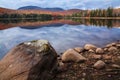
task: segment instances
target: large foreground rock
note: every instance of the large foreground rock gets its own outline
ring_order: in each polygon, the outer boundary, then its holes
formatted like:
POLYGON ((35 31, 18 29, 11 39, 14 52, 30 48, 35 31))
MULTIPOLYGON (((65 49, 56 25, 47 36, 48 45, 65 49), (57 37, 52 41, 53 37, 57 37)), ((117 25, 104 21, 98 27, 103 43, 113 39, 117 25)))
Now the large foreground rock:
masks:
POLYGON ((37 40, 35 41, 34 41, 22 43, 15 47, 9 52, 8 53, 0 62, 0 80, 50 80, 53 76, 52 77, 55 67, 56 67, 57 59, 57 55, 55 51, 51 46, 48 41, 44 40, 37 40))

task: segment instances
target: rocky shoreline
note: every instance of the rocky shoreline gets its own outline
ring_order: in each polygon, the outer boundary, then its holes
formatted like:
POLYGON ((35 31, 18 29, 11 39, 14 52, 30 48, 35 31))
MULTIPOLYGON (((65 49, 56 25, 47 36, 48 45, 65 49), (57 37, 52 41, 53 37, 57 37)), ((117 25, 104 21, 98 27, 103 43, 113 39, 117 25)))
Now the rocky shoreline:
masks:
POLYGON ((0 80, 120 80, 120 41, 113 43, 109 44, 102 48, 96 47, 95 45, 91 44, 87 44, 83 47, 78 47, 71 49, 66 50, 63 54, 59 55, 56 52, 49 42, 45 40, 33 40, 35 41, 30 41, 22 43, 16 46, 6 54, 4 58, 0 61, 0 80))
POLYGON ((94 45, 90 44, 86 44, 83 48, 81 47, 77 47, 73 49, 69 49, 65 51, 61 56, 60 54, 58 58, 59 64, 59 68, 60 72, 59 72, 54 80, 120 80, 120 43, 119 41, 114 43, 109 44, 102 48, 99 48, 94 45))

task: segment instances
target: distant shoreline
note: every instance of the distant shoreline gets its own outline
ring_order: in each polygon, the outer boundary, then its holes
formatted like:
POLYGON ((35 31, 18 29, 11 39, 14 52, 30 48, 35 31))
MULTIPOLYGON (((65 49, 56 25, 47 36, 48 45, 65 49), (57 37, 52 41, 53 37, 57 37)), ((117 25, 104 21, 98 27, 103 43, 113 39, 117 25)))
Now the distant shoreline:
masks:
POLYGON ((120 19, 120 17, 72 17, 70 18, 74 18, 87 19, 120 19))
MULTIPOLYGON (((86 19, 118 19, 119 21, 120 17, 71 17, 69 18, 73 18, 86 19)), ((38 19, 36 18, 0 18, 0 20, 2 19, 6 20, 4 19, 38 19)))

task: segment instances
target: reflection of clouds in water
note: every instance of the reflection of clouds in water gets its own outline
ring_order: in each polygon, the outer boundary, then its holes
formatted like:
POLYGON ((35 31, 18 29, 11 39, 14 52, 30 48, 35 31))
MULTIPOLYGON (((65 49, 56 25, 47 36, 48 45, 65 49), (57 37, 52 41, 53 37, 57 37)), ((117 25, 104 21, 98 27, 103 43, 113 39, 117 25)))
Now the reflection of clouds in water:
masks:
POLYGON ((60 53, 69 48, 72 48, 78 46, 82 46, 87 43, 91 43, 96 45, 98 46, 102 46, 108 43, 113 41, 120 40, 120 29, 116 28, 108 29, 104 27, 95 27, 80 25, 76 26, 72 25, 64 25, 60 27, 45 27, 34 29, 25 29, 17 27, 16 28, 12 28, 0 31, 0 45, 5 46, 5 48, 1 48, 0 47, 0 51, 1 53, 2 49, 6 49, 4 50, 6 51, 10 49, 14 46, 22 42, 27 41, 38 39, 45 39, 50 41, 50 42, 56 50, 56 51, 60 53))

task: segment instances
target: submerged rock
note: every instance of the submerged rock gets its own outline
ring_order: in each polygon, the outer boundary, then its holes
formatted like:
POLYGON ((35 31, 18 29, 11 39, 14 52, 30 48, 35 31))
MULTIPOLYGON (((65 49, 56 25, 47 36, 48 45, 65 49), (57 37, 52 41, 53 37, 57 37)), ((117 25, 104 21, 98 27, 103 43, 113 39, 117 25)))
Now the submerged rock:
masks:
POLYGON ((89 50, 91 49, 94 50, 97 48, 95 45, 90 44, 86 44, 84 47, 84 49, 89 50))
POLYGON ((85 61, 87 59, 73 49, 69 49, 63 53, 62 57, 62 61, 65 62, 73 61, 74 62, 78 62, 85 61))
POLYGON ((52 73, 53 74, 55 67, 56 69, 57 61, 57 54, 50 44, 49 43, 48 41, 44 40, 35 40, 37 41, 33 41, 22 43, 13 48, 0 62, 0 80, 48 80, 49 78, 49 80, 53 77, 52 73))

